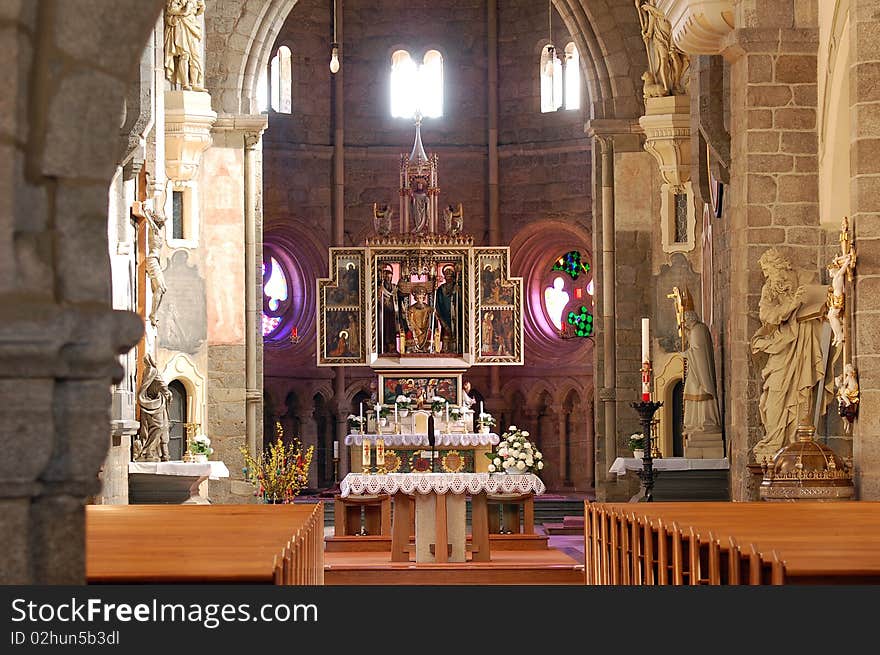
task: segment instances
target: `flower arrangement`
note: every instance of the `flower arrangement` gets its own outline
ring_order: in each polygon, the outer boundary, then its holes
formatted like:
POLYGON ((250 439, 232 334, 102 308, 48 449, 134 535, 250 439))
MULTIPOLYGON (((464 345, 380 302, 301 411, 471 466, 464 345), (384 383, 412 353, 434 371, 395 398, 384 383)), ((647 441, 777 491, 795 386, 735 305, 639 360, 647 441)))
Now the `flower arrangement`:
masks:
POLYGON ((297 439, 286 445, 280 437, 257 458, 252 457, 244 446, 240 449, 245 461, 244 475, 255 487, 254 495, 269 503, 290 503, 308 483, 308 475, 314 452, 314 445, 304 450, 302 445, 297 439))
POLYGON ((485 453, 490 460, 488 468, 490 473, 498 472, 513 473, 537 473, 544 468, 543 455, 528 439, 530 433, 525 430, 519 430, 515 425, 511 425, 503 435, 494 453, 485 453))
POLYGON ((388 418, 391 411, 391 405, 379 404, 376 405, 377 416, 381 418, 388 418))
POLYGON ((395 403, 399 411, 400 410, 411 410, 412 400, 409 396, 403 395, 398 395, 395 400, 395 403))
POLYGON ((431 400, 431 411, 436 414, 443 412, 448 402, 445 398, 437 396, 433 396, 431 400))
POLYGON ((358 431, 362 430, 363 425, 363 419, 358 415, 353 414, 349 414, 347 418, 348 425, 349 431, 358 431))
POLYGON ((628 445, 633 451, 638 450, 644 450, 644 437, 642 433, 636 432, 631 434, 628 438, 628 445))
POLYGON ((449 412, 449 416, 452 421, 458 421, 463 420, 467 412, 467 409, 463 407, 450 405, 449 412))
POLYGON ((213 449, 211 446, 211 442, 207 435, 201 434, 197 434, 189 444, 189 452, 194 455, 203 455, 208 456, 213 453, 213 449))

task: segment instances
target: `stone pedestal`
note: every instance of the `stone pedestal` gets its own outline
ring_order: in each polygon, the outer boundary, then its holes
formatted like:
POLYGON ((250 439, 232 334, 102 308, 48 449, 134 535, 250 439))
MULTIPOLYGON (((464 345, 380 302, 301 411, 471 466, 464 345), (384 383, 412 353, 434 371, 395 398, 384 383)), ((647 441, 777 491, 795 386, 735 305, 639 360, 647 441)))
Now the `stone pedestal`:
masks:
POLYGON ((202 154, 212 144, 211 129, 218 115, 211 108, 211 97, 207 92, 185 91, 166 91, 165 96, 165 145, 166 173, 170 179, 180 182, 194 179, 200 165, 202 154))
POLYGON ((654 156, 658 163, 663 181, 675 189, 681 189, 684 184, 690 180, 691 155, 690 136, 690 98, 686 95, 645 98, 646 113, 638 120, 646 135, 645 150, 654 156))
POLYGON ((700 433, 685 434, 684 453, 684 457, 692 459, 719 459, 724 458, 724 449, 722 436, 721 432, 717 432, 707 433, 704 432, 700 433))
POLYGON ((208 479, 217 479, 230 476, 228 470, 223 462, 215 461, 203 463, 176 462, 130 462, 128 467, 129 497, 129 504, 211 504, 208 495, 208 479))

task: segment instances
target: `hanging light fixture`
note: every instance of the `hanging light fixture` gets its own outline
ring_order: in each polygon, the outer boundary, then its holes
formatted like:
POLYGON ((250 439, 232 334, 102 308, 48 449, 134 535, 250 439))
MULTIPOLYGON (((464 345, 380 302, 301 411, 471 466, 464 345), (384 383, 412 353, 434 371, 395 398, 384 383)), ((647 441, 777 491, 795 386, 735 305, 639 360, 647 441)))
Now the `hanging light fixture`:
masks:
POLYGON ((553 43, 552 32, 552 0, 548 0, 548 32, 547 59, 545 65, 545 74, 552 82, 555 72, 555 47, 553 43))
POLYGON ((337 41, 337 27, 336 8, 337 0, 333 0, 333 41, 331 44, 331 58, 329 66, 331 73, 336 74, 340 68, 339 53, 339 45, 337 41))

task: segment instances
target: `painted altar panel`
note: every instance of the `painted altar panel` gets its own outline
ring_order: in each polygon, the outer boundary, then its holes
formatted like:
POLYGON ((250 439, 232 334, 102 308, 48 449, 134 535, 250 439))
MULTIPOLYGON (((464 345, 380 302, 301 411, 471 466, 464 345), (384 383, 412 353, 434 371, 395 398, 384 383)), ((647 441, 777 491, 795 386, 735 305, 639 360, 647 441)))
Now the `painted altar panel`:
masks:
POLYGON ((449 367, 467 366, 473 362, 471 248, 421 243, 406 247, 369 247, 370 268, 371 330, 371 351, 379 361, 372 364, 384 366, 411 366, 414 359, 436 361, 430 366, 449 367))
POLYGON ((414 408, 429 408, 432 396, 438 396, 444 398, 452 405, 459 405, 461 396, 461 374, 442 370, 432 371, 404 372, 387 372, 379 374, 379 385, 384 404, 393 404, 398 395, 406 395, 414 400, 414 408))
POLYGON ((523 332, 522 309, 523 286, 522 278, 509 276, 509 247, 475 249, 473 277, 475 284, 475 327, 476 343, 474 364, 523 365, 523 332))
POLYGON ((366 305, 364 272, 365 268, 365 254, 363 249, 346 249, 330 248, 330 277, 317 279, 318 311, 317 321, 318 333, 317 366, 340 365, 367 365, 366 351, 367 335, 363 309, 366 305))

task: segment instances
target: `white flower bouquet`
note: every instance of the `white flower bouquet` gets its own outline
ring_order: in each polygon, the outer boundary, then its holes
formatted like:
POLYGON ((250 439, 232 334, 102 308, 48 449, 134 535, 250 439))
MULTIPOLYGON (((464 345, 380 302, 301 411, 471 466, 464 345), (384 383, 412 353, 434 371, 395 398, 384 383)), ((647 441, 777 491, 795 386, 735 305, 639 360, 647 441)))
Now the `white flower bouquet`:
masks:
POLYGON ((211 441, 207 435, 201 434, 197 434, 193 439, 190 445, 190 452, 194 455, 210 455, 214 452, 211 446, 211 441))
POLYGON ((433 396, 431 400, 431 411, 436 414, 443 412, 448 402, 445 398, 437 396, 433 396))
POLYGON ((530 435, 528 431, 518 429, 515 425, 511 425, 503 435, 494 452, 485 454, 491 460, 488 469, 490 473, 501 472, 512 474, 538 473, 544 468, 543 455, 528 439, 530 435))

